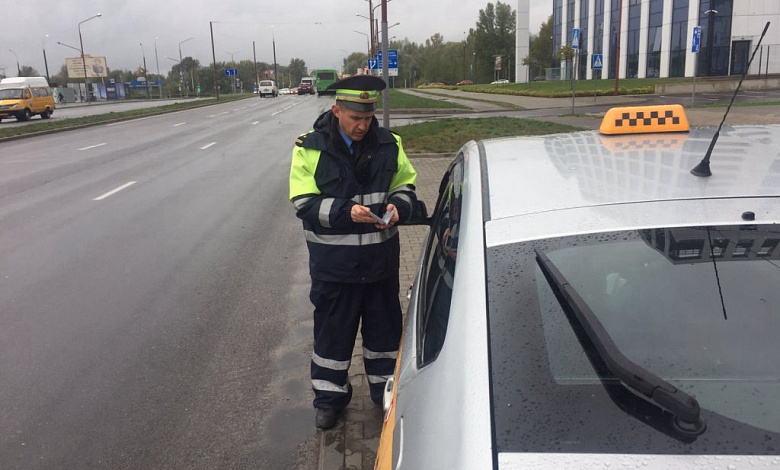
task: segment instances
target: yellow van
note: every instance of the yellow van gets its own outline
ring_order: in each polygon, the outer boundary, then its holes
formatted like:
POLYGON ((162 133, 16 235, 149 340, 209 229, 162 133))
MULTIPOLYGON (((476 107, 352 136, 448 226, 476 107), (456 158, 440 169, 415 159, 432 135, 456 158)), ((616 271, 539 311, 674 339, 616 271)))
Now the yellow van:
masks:
POLYGON ((42 119, 48 119, 55 110, 55 101, 47 81, 45 77, 12 77, 0 80, 0 121, 4 118, 13 116, 18 121, 26 121, 35 115, 40 115, 42 119))

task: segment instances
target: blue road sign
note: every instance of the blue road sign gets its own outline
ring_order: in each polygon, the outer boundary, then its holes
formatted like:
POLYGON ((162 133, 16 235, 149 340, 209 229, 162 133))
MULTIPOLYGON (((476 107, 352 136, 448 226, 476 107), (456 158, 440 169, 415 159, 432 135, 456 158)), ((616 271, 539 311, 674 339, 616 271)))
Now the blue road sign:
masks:
POLYGON ((379 61, 378 60, 374 58, 375 59, 368 59, 368 68, 371 70, 377 70, 377 65, 379 61))
POLYGON ((692 53, 698 53, 700 49, 701 35, 701 27, 696 25, 693 29, 693 34, 691 50, 692 53))
POLYGON ((238 74, 238 70, 236 69, 225 69, 225 76, 237 76, 238 74))
POLYGON ((392 50, 388 50, 388 68, 393 69, 397 69, 398 67, 398 50, 394 50, 390 49, 392 50))
POLYGON ((572 29, 572 46, 571 46, 574 50, 579 49, 580 35, 580 29, 576 28, 572 29))
MULTIPOLYGON (((389 60, 388 61, 388 69, 398 69, 398 50, 390 49, 389 48, 388 53, 389 60)), ((368 67, 374 70, 382 69, 383 65, 382 56, 383 56, 381 48, 374 57, 375 64, 375 68, 371 68, 370 63, 368 67)))
POLYGON ((603 54, 593 54, 592 70, 602 70, 603 68, 603 54))

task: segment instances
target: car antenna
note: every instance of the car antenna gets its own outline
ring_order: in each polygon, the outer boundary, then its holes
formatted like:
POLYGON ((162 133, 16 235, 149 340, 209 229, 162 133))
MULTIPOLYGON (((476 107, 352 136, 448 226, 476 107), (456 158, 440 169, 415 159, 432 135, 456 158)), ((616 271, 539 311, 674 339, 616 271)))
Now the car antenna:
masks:
POLYGON ((720 131, 722 127, 743 81, 746 76, 750 66, 767 31, 770 24, 770 22, 768 21, 748 62, 726 110, 706 153, 704 157, 690 172, 694 175, 700 177, 708 177, 712 175, 710 168, 710 157, 719 136, 720 131))

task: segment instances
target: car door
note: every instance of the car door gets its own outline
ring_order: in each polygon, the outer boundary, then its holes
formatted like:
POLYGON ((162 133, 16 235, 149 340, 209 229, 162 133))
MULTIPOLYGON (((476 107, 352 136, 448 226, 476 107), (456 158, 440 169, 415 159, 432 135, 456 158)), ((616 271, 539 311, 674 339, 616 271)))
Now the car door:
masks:
POLYGON ((454 160, 442 181, 412 295, 408 312, 396 389, 395 427, 393 431, 393 453, 394 467, 400 459, 402 469, 432 468, 491 468, 489 390, 487 375, 487 354, 484 275, 484 260, 478 151, 476 144, 472 142, 454 160))

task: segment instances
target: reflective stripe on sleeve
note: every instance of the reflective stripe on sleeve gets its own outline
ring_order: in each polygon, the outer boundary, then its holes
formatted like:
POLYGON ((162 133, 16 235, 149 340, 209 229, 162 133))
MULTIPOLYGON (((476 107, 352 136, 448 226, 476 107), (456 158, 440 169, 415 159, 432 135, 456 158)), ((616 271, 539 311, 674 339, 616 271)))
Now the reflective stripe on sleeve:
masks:
POLYGON ((321 201, 320 205, 319 214, 319 221, 322 226, 327 228, 331 228, 330 221, 330 213, 334 202, 334 198, 326 198, 321 201))
POLYGON ((413 192, 416 190, 413 186, 405 184, 392 189, 390 192, 391 196, 399 192, 413 192))
POLYGON ((301 209, 304 206, 310 201, 311 201, 312 197, 302 197, 304 198, 300 198, 293 201, 294 209, 297 211, 301 209))
POLYGON ((389 193, 383 192, 378 192, 376 193, 372 193, 354 196, 353 201, 363 205, 369 205, 382 203, 386 202, 389 193))

